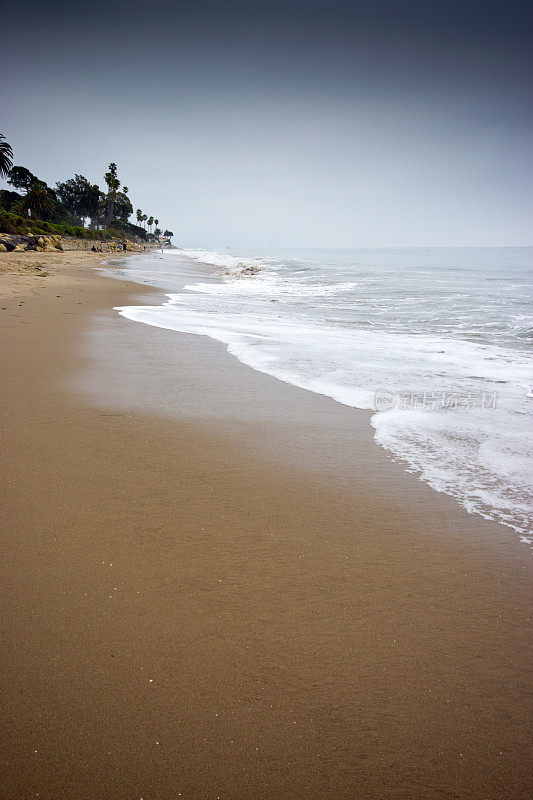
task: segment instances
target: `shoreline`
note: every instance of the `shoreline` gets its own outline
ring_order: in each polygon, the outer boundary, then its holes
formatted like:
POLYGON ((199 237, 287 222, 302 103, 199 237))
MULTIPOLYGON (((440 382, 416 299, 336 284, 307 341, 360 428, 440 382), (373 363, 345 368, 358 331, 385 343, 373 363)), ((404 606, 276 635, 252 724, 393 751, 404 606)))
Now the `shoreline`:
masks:
POLYGON ((360 465, 349 483, 325 446, 325 419, 333 419, 336 444, 346 435, 346 408, 235 363, 215 342, 124 321, 111 308, 158 290, 86 271, 102 258, 62 252, 63 272, 43 278, 15 278, 1 314, 6 369, 3 603, 5 665, 3 679, 7 726, 3 739, 4 791, 11 797, 172 798, 325 798, 529 797, 528 700, 528 549, 512 541, 504 549, 501 526, 474 518, 394 465, 355 418, 343 451, 360 465), (178 383, 162 367, 173 363, 178 383))
MULTIPOLYGON (((207 318, 204 324, 205 332, 200 335, 216 343, 223 343, 218 358, 224 358, 227 365, 227 355, 238 360, 247 368, 264 374, 290 387, 301 389, 305 392, 293 393, 294 405, 305 406, 307 413, 312 407, 307 399, 309 392, 334 401, 335 405, 325 403, 321 400, 324 415, 333 422, 338 421, 341 412, 337 410, 337 402, 350 410, 344 414, 342 423, 348 431, 356 420, 362 418, 362 413, 373 430, 372 438, 375 445, 384 450, 389 459, 400 466, 406 472, 422 481, 438 494, 445 494, 450 497, 462 508, 482 519, 491 521, 502 526, 518 538, 523 545, 531 545, 531 527, 528 523, 527 512, 523 509, 523 519, 516 508, 509 515, 504 507, 498 506, 498 496, 496 496, 494 508, 489 501, 480 502, 474 493, 468 494, 469 487, 448 478, 447 486, 437 468, 437 478, 428 465, 420 456, 413 462, 401 447, 394 447, 394 442, 380 440, 380 429, 381 415, 376 415, 376 411, 339 397, 339 387, 323 385, 313 386, 312 382, 303 381, 296 368, 290 376, 278 371, 267 362, 263 363, 252 350, 232 348, 232 342, 220 335, 217 324, 210 333, 210 322, 207 318)), ((207 290, 212 283, 223 284, 223 279, 216 271, 214 264, 192 261, 185 255, 179 255, 172 262, 172 268, 177 267, 180 277, 177 286, 169 282, 165 268, 158 279, 158 261, 150 262, 150 271, 145 275, 140 260, 127 263, 126 268, 117 270, 119 275, 146 283, 158 289, 162 293, 155 303, 149 298, 131 307, 120 307, 115 309, 124 317, 137 323, 170 330, 176 342, 185 334, 192 334, 197 326, 172 321, 172 316, 160 312, 171 311, 173 292, 181 292, 180 285, 208 282, 207 290), (185 275, 180 273, 185 269, 185 275)), ((154 403, 145 391, 139 408, 151 407, 166 416, 174 405, 173 397, 166 397, 164 403, 154 403)), ((358 472, 358 465, 345 454, 342 469, 347 473, 358 472)), ((320 427, 324 428, 323 445, 325 450, 332 450, 329 439, 334 432, 320 422, 320 427)), ((137 387, 132 388, 128 397, 122 397, 122 404, 130 405, 129 397, 139 395, 137 387)), ((263 385, 268 396, 277 391, 271 381, 263 385)), ((224 333, 224 306, 219 309, 222 322, 221 328, 224 333)), ((163 363, 160 368, 172 371, 173 363, 163 363)), ((274 417, 270 408, 265 407, 262 415, 274 417)), ((188 291, 179 294, 187 307, 188 291)), ((258 404, 254 404, 253 418, 258 416, 258 404)), ((212 409, 204 408, 204 414, 208 417, 212 409)), ((175 416, 179 417, 183 409, 175 409, 175 416)), ((242 375, 240 381, 234 373, 236 382, 246 382, 242 375)), ((296 415, 293 424, 298 425, 300 421, 296 415)), ((464 464, 459 460, 458 469, 464 468, 464 464)), ((312 457, 313 463, 318 461, 316 453, 312 457)), ((213 308, 209 317, 216 319, 213 308)), ((398 406, 399 396, 397 392, 395 401, 398 406)), ((193 289, 193 297, 198 296, 194 291, 194 287, 186 286, 193 289)), ((365 435, 359 429, 358 436, 365 435)), ((232 408, 236 405, 231 397, 232 408)), ((505 426, 505 419, 499 422, 505 426)), ((408 482, 405 490, 411 488, 408 482)), ((194 342, 194 338, 186 341, 194 342)))

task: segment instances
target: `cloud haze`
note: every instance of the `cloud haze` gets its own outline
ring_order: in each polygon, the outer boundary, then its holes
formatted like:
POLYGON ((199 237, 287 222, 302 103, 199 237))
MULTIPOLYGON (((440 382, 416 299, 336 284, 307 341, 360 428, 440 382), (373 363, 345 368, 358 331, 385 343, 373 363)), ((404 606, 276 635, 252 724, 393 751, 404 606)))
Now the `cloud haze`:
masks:
POLYGON ((2 88, 2 122, 0 129, 15 148, 15 159, 51 183, 79 172, 100 183, 108 161, 115 160, 136 206, 158 217, 177 234, 177 242, 186 246, 340 245, 346 246, 530 244, 531 196, 531 13, 525 3, 332 2, 188 4, 93 3, 79 10, 63 4, 30 4, 6 11, 3 56, 10 76, 2 88))

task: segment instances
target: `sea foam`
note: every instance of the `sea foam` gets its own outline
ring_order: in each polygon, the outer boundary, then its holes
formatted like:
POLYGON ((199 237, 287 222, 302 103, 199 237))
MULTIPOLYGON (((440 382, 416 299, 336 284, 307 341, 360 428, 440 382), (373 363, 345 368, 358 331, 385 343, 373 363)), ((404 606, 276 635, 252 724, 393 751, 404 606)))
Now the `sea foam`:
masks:
MULTIPOLYGON (((226 344, 228 351, 243 363, 293 385, 327 396, 345 405, 374 411, 371 419, 376 441, 437 490, 451 495, 468 510, 502 522, 528 538, 531 528, 531 481, 533 469, 527 432, 532 410, 531 372, 526 335, 531 318, 527 269, 531 261, 531 250, 465 251, 334 251, 276 256, 233 255, 201 250, 182 251, 175 259, 174 286, 163 305, 119 308, 121 315, 151 325, 210 337, 226 344), (202 273, 201 280, 191 281, 190 259, 214 266, 213 280, 202 273), (386 392, 388 407, 376 409, 376 391, 386 392)), ((165 259, 165 288, 169 289, 169 257, 165 259)))

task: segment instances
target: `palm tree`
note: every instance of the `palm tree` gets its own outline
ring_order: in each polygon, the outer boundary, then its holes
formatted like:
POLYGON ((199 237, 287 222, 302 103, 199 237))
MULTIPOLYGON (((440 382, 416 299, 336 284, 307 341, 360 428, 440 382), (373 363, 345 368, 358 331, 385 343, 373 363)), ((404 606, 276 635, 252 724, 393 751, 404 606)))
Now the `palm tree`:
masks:
POLYGON ((117 175, 117 165, 113 162, 109 164, 108 171, 104 176, 105 181, 108 187, 107 204, 107 224, 110 225, 113 218, 114 205, 117 191, 120 186, 120 182, 117 175))
POLYGON ((12 166, 13 160, 13 151, 11 146, 5 140, 5 136, 0 134, 0 177, 7 177, 12 166))
MULTIPOLYGON (((143 214, 142 216, 142 220, 145 224, 148 217, 148 215, 147 214, 143 214)), ((144 225, 145 229, 146 229, 146 224, 145 227, 144 225)))
POLYGON ((159 225, 159 221, 158 219, 154 219, 154 223, 156 227, 159 225))
POLYGON ((153 224, 154 220, 153 216, 150 216, 147 223, 150 229, 150 234, 151 232, 151 228, 153 224))
POLYGON ((143 218, 142 212, 141 209, 137 209, 136 214, 136 218, 139 225, 140 226, 142 222, 143 218))
POLYGON ((56 203, 50 193, 47 186, 41 182, 37 181, 29 188, 27 193, 17 204, 15 208, 20 214, 26 215, 28 209, 34 219, 45 219, 53 213, 56 207, 56 203))

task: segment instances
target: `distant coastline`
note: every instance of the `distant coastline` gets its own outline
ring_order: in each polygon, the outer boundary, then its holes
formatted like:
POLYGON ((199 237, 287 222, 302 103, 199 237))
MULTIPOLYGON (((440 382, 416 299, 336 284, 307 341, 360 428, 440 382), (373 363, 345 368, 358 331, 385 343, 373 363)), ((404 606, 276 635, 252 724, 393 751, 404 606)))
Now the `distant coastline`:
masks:
MULTIPOLYGON (((57 237, 62 237, 64 242, 71 241, 70 249, 74 249, 73 242, 90 241, 90 246, 100 250, 138 250, 150 245, 170 246, 173 232, 160 226, 158 218, 136 209, 136 225, 129 220, 134 210, 128 194, 129 188, 121 184, 116 163, 110 163, 104 177, 106 193, 79 173, 66 181, 57 181, 53 188, 23 165, 13 165, 13 148, 0 134, 0 178, 4 178, 12 188, 0 190, 0 248, 11 252, 11 237, 20 237, 14 244, 22 247, 26 238, 30 249, 52 247, 57 237), (45 245, 36 242, 40 239, 45 239, 45 245)), ((80 242, 75 249, 86 249, 80 242)))

